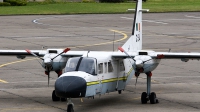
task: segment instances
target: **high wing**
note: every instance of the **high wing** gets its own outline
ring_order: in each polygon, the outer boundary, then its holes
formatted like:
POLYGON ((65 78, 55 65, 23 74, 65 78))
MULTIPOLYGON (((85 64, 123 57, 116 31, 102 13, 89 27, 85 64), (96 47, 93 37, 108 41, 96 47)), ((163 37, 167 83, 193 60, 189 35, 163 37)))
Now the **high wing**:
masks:
MULTIPOLYGON (((33 56, 33 55, 29 53, 25 50, 0 50, 0 56, 20 56, 18 57, 23 56, 21 57, 26 56, 33 56)), ((59 51, 55 53, 58 53, 59 53, 63 51, 63 49, 48 49, 46 50, 29 50, 32 52, 37 55, 37 56, 42 57, 46 54, 50 53, 54 53, 56 52, 54 51, 59 51), (52 52, 53 50, 54 52, 52 52)), ((60 56, 67 57, 74 57, 81 56, 87 51, 70 51, 66 53, 64 53, 60 56)))
MULTIPOLYGON (((149 53, 148 51, 146 55, 151 57, 153 59, 183 59, 181 60, 186 61, 188 59, 195 59, 200 60, 200 53, 192 52, 191 53, 187 52, 183 53, 185 52, 156 52, 150 51, 149 53)), ((121 59, 130 58, 130 56, 133 58, 136 56, 143 55, 139 53, 141 52, 127 52, 129 55, 129 56, 124 53, 120 52, 113 52, 112 57, 112 58, 117 59, 121 59)))
MULTIPOLYGON (((0 55, 3 56, 18 56, 16 55, 25 56, 32 56, 32 55, 24 50, 0 50, 0 55)), ((32 52, 39 56, 44 56, 46 52, 45 50, 31 50, 31 52, 32 52)))
POLYGON ((137 55, 139 54, 136 52, 128 52, 129 56, 122 52, 113 52, 112 54, 112 58, 117 59, 121 59, 130 58, 130 56, 133 58, 137 55))
POLYGON ((155 55, 153 56, 156 56, 161 59, 198 59, 199 61, 200 57, 200 53, 190 52, 192 53, 187 52, 189 53, 183 53, 169 52, 155 52, 155 55))
POLYGON ((86 51, 70 51, 66 53, 64 53, 60 56, 69 57, 77 57, 82 56, 86 53, 88 52, 86 51))

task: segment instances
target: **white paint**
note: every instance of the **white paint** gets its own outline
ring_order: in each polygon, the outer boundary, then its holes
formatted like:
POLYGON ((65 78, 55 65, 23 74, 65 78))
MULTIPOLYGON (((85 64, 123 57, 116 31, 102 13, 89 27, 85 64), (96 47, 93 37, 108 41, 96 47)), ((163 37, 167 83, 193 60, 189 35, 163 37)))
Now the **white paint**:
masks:
MULTIPOLYGON (((200 78, 200 76, 171 76, 169 77, 152 77, 152 79, 168 79, 171 78, 169 79, 180 78, 200 78)), ((146 77, 137 77, 140 79, 146 79, 146 77)), ((137 78, 133 78, 131 79, 135 79, 137 78)))
POLYGON ((199 19, 200 17, 192 16, 185 15, 185 17, 192 18, 194 18, 199 19))
MULTIPOLYGON (((158 21, 148 20, 141 20, 143 21, 152 23, 163 24, 169 24, 167 23, 158 21)), ((124 19, 129 19, 133 20, 133 18, 124 17, 120 17, 124 19)))

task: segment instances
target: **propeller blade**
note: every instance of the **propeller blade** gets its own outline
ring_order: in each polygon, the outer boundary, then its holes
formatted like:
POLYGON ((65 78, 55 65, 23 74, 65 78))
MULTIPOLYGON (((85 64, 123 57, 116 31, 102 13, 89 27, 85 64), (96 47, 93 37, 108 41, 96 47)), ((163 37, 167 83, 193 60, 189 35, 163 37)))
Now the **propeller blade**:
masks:
POLYGON ((48 75, 48 86, 49 88, 50 76, 50 71, 48 70, 44 72, 46 73, 44 74, 48 75))
POLYGON ((66 48, 66 50, 65 48, 63 52, 65 53, 69 51, 70 49, 71 48, 66 48))
POLYGON ((34 53, 27 49, 25 51, 30 54, 31 54, 36 57, 40 58, 41 60, 45 60, 34 53))
POLYGON ((56 59, 55 58, 64 53, 68 52, 70 49, 71 48, 67 48, 63 50, 64 51, 60 53, 50 60, 56 59))
POLYGON ((118 47, 118 49, 122 52, 124 52, 124 49, 122 47, 118 47))
POLYGON ((122 47, 118 47, 118 48, 121 52, 125 52, 124 53, 135 61, 137 61, 127 53, 122 47))
POLYGON ((48 88, 49 86, 50 76, 50 72, 48 75, 48 88))

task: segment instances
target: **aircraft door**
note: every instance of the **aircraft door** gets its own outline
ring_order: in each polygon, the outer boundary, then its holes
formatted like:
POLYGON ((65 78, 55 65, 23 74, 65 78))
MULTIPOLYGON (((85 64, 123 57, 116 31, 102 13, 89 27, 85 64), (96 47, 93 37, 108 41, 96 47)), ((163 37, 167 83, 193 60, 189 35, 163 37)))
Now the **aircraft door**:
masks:
POLYGON ((102 81, 103 77, 102 79, 103 75, 103 63, 99 63, 98 66, 98 72, 97 76, 98 80, 98 84, 96 88, 96 94, 101 94, 102 88, 102 81))
POLYGON ((116 63, 117 67, 117 80, 118 78, 117 82, 116 87, 117 90, 121 90, 125 88, 125 80, 126 76, 125 75, 125 69, 124 65, 123 60, 118 60, 116 61, 117 65, 116 63))

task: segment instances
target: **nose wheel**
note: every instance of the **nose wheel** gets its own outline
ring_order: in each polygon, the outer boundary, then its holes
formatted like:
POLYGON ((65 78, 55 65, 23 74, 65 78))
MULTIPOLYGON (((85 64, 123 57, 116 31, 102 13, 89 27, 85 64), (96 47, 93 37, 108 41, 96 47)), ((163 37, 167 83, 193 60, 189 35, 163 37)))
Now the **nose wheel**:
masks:
POLYGON ((74 112, 74 107, 73 109, 74 105, 71 100, 71 98, 67 98, 67 112, 74 112))

